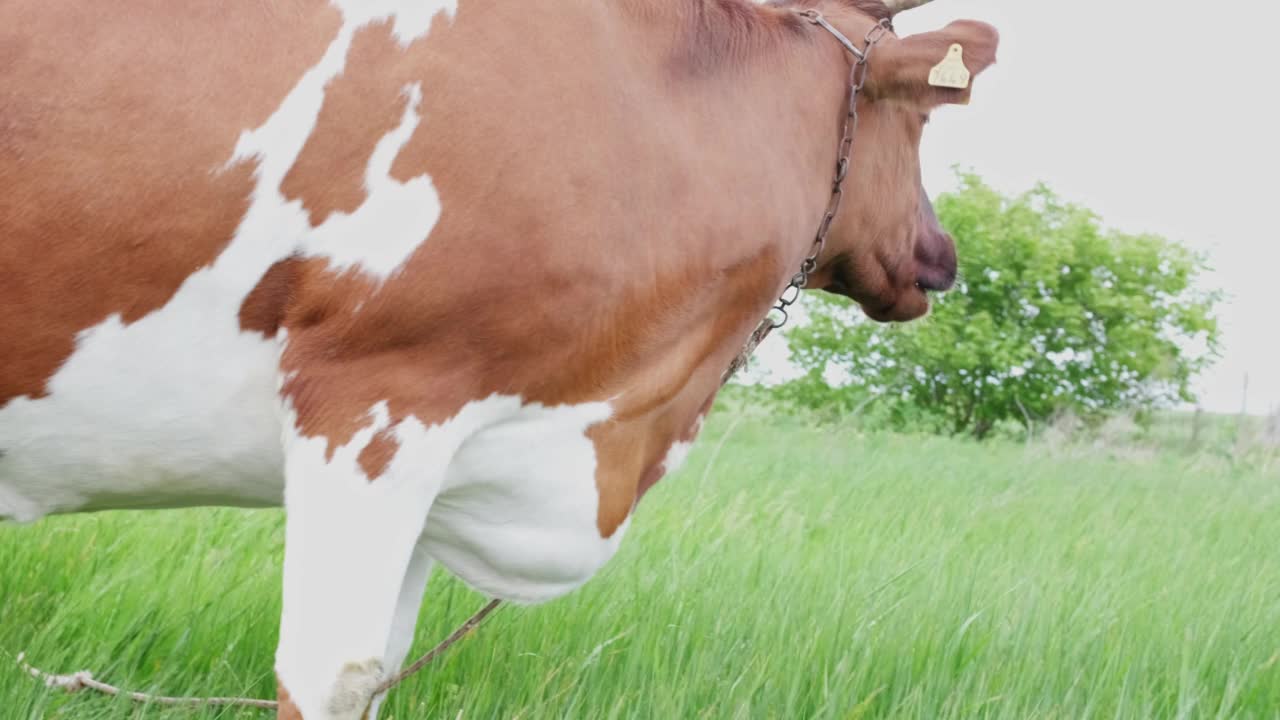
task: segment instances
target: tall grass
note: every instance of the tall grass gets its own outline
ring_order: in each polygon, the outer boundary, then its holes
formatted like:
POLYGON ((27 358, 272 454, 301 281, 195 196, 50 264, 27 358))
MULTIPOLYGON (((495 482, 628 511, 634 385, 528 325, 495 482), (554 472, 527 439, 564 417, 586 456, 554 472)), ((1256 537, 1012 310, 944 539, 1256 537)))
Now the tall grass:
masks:
MULTIPOLYGON (((711 468, 707 466, 727 421, 719 416, 686 467, 647 495, 617 558, 585 588, 561 600, 534 608, 504 607, 475 635, 394 692, 383 718, 1280 718, 1280 475, 1269 469, 1162 455, 1140 459, 1045 452, 1045 448, 892 435, 868 435, 753 417, 739 423, 711 468)), ((110 683, 170 693, 272 695, 283 520, 279 512, 207 510, 53 518, 34 525, 0 527, 0 654, 26 650, 33 663, 62 672, 90 668, 110 683)), ((262 718, 262 711, 168 709, 46 690, 0 658, 0 718, 262 718)), ((435 643, 484 601, 439 572, 428 587, 415 652, 435 643)))

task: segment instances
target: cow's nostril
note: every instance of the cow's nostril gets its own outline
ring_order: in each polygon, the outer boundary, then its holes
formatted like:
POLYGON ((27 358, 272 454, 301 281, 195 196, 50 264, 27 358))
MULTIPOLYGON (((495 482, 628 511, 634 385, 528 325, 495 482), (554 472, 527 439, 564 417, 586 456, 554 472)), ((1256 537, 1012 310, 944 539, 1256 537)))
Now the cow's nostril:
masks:
POLYGON ((936 227, 934 231, 923 234, 917 243, 915 254, 917 268, 916 272, 917 276, 916 283, 920 289, 928 291, 945 291, 953 286, 957 276, 958 269, 957 256, 953 238, 936 227))
POLYGON ((922 265, 918 270, 916 284, 921 289, 927 291, 948 291, 954 284, 957 272, 952 268, 922 265))

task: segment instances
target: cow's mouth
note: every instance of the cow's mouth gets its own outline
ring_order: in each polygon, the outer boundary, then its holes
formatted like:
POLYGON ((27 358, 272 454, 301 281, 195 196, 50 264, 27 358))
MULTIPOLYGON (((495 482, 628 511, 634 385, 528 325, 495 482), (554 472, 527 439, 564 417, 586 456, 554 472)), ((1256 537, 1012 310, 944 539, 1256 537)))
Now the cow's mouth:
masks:
POLYGON ((948 274, 943 267, 926 273, 917 273, 916 279, 899 282, 882 280, 875 288, 858 282, 858 275, 849 261, 845 260, 833 266, 829 281, 821 289, 847 297, 857 302, 867 316, 877 322, 905 322, 919 318, 927 313, 930 305, 928 292, 948 290, 954 282, 954 274, 948 274))
POLYGON ((896 322, 906 322, 920 318, 928 313, 930 306, 930 300, 925 290, 917 285, 913 285, 894 294, 892 299, 887 300, 881 299, 880 304, 859 303, 866 315, 873 320, 881 323, 896 322))

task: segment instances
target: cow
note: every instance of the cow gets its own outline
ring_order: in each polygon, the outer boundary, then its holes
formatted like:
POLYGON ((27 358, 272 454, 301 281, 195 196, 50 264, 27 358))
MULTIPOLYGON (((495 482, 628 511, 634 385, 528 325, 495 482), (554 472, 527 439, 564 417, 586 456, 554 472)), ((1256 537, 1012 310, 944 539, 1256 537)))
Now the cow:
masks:
POLYGON ((830 228, 801 285, 851 297, 876 321, 914 320, 956 276, 956 252, 921 187, 918 145, 931 110, 970 101, 968 78, 993 64, 999 37, 988 24, 961 20, 934 32, 900 37, 888 29, 892 15, 919 0, 523 0, 274 0, 246 3, 12 1, 0 7, 0 518, 26 522, 54 513, 212 505, 286 508, 283 607, 276 664, 281 719, 336 720, 375 717, 382 695, 373 690, 404 661, 429 572, 437 562, 480 593, 527 604, 549 600, 583 584, 616 552, 640 496, 678 463, 714 399, 724 372, 811 252, 819 223, 830 228), (841 210, 825 222, 853 73, 864 72, 841 210), (966 84, 930 82, 932 73, 951 52, 966 84))

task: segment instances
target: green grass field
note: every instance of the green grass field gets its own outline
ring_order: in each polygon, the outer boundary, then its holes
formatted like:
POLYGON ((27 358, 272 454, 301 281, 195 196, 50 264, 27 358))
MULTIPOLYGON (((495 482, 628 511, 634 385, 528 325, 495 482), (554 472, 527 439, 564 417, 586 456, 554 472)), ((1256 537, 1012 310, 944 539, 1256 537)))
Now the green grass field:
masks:
MULTIPOLYGON (((383 718, 1280 718, 1280 470, 1189 454, 1096 458, 1080 450, 883 435, 750 417, 735 425, 717 454, 733 413, 720 413, 683 471, 660 484, 643 502, 620 554, 594 581, 567 598, 534 608, 503 607, 481 630, 393 694, 383 718)), ((0 718, 243 718, 267 716, 261 711, 175 710, 45 690, 10 663, 22 649, 36 665, 60 672, 91 668, 99 678, 130 688, 175 694, 272 694, 283 518, 277 511, 201 511, 58 517, 28 526, 0 526, 0 656, 0 718)), ((414 652, 431 646, 484 601, 439 572, 428 588, 414 652)))

